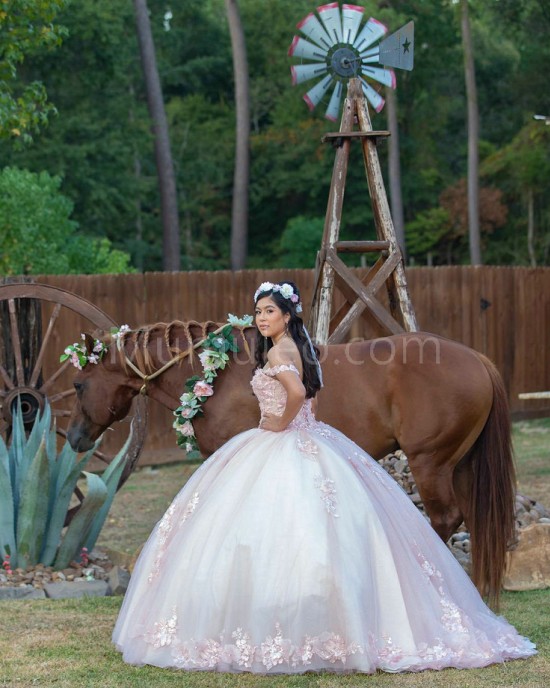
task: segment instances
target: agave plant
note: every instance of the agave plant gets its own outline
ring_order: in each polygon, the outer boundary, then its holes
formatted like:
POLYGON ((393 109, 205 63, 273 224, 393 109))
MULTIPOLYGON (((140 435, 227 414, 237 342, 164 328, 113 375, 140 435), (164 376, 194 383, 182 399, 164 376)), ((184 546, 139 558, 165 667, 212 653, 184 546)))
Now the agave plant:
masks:
POLYGON ((48 403, 42 413, 37 416, 31 432, 26 436, 20 408, 14 409, 11 440, 9 450, 0 436, 0 557, 5 560, 7 554, 12 567, 26 568, 39 563, 59 569, 65 568, 77 557, 84 547, 91 551, 101 530, 115 494, 125 463, 126 450, 131 440, 131 432, 126 443, 101 476, 84 471, 93 454, 95 447, 80 458, 66 442, 58 456, 56 433, 48 403), (65 523, 74 489, 82 475, 87 483, 83 490, 86 496, 66 530, 65 523))

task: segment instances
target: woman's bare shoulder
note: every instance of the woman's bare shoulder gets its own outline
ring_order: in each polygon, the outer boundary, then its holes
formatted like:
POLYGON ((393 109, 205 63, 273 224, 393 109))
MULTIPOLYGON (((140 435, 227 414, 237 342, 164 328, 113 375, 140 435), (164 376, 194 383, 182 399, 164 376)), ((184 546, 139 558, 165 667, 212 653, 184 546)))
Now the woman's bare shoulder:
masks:
POLYGON ((301 373, 302 366, 300 354, 298 348, 292 339, 284 337, 281 341, 270 349, 267 356, 269 365, 272 368, 279 365, 288 365, 292 364, 301 373))

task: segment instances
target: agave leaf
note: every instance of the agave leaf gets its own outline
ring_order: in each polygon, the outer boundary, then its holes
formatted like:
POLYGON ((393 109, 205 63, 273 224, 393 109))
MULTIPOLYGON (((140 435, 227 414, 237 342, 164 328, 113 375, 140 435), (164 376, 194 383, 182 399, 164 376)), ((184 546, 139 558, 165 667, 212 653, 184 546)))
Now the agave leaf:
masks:
POLYGON ((103 473, 101 477, 107 488, 107 497, 104 504, 94 518, 85 545, 90 552, 91 552, 101 531, 117 490, 121 475, 125 465, 125 458, 127 450, 131 443, 133 432, 133 423, 129 435, 124 445, 117 454, 103 473))
POLYGON ((69 526, 64 536, 54 563, 55 568, 65 568, 78 555, 86 540, 93 520, 107 498, 108 490, 101 477, 84 471, 87 482, 87 494, 81 506, 69 526))
MULTIPOLYGON (((49 567, 53 562, 62 537, 62 532, 72 496, 79 477, 88 462, 93 454, 93 450, 88 451, 79 462, 75 463, 76 454, 67 443, 60 454, 59 460, 63 460, 65 447, 68 446, 73 455, 72 460, 72 467, 69 471, 63 470, 63 482, 59 482, 55 490, 51 489, 51 495, 55 495, 55 500, 51 508, 43 550, 39 560, 49 567)), ((70 459, 66 451, 65 456, 70 459)))
POLYGON ((2 437, 0 435, 0 557, 4 558, 6 554, 10 554, 14 561, 16 556, 14 505, 10 472, 10 462, 7 448, 2 437))
POLYGON ((48 510, 48 499, 50 483, 49 469, 45 446, 47 440, 43 437, 38 450, 28 468, 25 479, 21 487, 16 529, 17 543, 18 547, 17 566, 24 568, 37 562, 42 546, 46 525, 48 510))
POLYGON ((11 443, 9 448, 10 468, 13 489, 14 505, 16 517, 18 512, 20 492, 20 486, 22 485, 28 466, 24 458, 24 451, 26 440, 24 425, 22 420, 22 416, 20 398, 18 397, 17 408, 13 408, 15 404, 12 403, 12 426, 11 443))
POLYGON ((33 424, 31 431, 28 436, 25 449, 30 453, 31 457, 35 456, 45 431, 49 429, 50 425, 50 411, 49 404, 46 402, 44 409, 42 414, 38 413, 33 424))

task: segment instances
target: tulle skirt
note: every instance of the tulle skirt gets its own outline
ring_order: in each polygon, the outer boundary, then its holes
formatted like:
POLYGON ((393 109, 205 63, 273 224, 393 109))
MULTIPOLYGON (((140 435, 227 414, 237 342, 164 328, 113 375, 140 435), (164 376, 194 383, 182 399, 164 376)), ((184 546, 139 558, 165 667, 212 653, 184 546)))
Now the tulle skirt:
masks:
POLYGON ((310 430, 291 429, 278 433, 254 429, 234 437, 206 461, 184 486, 153 531, 138 560, 112 638, 126 662, 192 670, 291 674, 322 670, 337 672, 412 671, 450 667, 478 667, 536 654, 535 646, 486 606, 466 574, 409 498, 374 460, 338 431, 318 422, 310 430))

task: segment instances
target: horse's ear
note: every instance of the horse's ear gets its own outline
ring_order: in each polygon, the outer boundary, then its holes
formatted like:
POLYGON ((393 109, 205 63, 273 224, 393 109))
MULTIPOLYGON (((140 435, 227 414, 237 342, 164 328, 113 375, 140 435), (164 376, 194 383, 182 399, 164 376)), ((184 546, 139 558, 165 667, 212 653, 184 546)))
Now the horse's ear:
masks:
POLYGON ((94 338, 88 333, 83 333, 84 341, 88 355, 91 355, 93 351, 94 345, 94 338))

